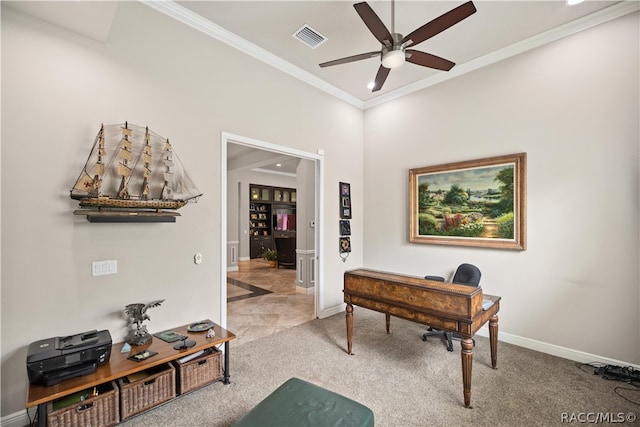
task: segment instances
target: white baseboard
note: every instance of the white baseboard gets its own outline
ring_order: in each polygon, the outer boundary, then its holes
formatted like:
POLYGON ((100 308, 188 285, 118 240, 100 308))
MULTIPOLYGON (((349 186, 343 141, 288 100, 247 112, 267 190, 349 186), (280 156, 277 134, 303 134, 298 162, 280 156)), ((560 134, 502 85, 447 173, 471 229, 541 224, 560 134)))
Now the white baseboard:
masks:
MULTIPOLYGON (((627 367, 632 367, 636 369, 640 369, 640 365, 635 365, 628 362, 617 360, 576 350, 527 338, 503 332, 499 332, 499 341, 505 342, 529 349, 559 357, 582 363, 587 363, 608 364, 627 367)), ((477 335, 488 337, 489 335, 488 327, 486 326, 477 331, 477 335)), ((500 352, 498 348, 498 361, 500 352)))
MULTIPOLYGON (((29 426, 30 422, 29 418, 27 414, 27 410, 23 410, 6 416, 0 419, 0 425, 3 427, 20 427, 29 426)), ((31 408, 29 411, 32 419, 35 417, 36 412, 36 408, 31 408)))
POLYGON ((343 313, 344 313, 346 305, 343 303, 338 305, 321 311, 318 315, 318 317, 322 319, 323 318, 329 317, 336 314, 343 313))
POLYGON ((308 287, 308 288, 300 286, 296 286, 296 293, 310 295, 314 294, 315 290, 315 287, 308 287))
POLYGON ((234 266, 232 267, 227 267, 227 272, 230 272, 239 271, 239 267, 238 266, 234 266))

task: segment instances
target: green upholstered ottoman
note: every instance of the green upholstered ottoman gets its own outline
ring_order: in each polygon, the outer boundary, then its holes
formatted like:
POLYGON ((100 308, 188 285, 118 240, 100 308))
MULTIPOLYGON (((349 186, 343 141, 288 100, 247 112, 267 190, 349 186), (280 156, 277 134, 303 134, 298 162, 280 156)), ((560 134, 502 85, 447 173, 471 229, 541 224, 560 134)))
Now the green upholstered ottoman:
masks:
POLYGON ((374 427, 374 414, 370 409, 359 403, 331 391, 297 378, 291 378, 263 400, 236 423, 232 427, 326 427, 334 426, 347 427, 374 427))

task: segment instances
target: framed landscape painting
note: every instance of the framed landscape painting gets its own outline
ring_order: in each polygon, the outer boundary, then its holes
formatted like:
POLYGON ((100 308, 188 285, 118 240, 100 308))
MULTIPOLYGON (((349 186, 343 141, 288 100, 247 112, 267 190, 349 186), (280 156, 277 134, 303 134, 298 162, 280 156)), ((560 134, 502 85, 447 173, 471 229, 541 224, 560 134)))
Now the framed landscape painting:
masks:
POLYGON ((526 153, 514 154, 461 162, 411 169, 409 173, 410 189, 410 242, 434 244, 485 247, 520 250, 526 250, 526 153))

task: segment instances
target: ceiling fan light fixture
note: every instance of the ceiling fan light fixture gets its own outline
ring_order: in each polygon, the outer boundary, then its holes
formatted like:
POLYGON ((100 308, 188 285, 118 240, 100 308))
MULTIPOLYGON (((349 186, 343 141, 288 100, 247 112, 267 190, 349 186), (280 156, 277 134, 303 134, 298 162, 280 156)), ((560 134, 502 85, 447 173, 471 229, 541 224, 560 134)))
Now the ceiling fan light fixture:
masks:
POLYGON ((374 85, 371 91, 375 92, 380 91, 392 69, 397 68, 406 62, 425 67, 445 71, 449 71, 456 63, 431 54, 413 49, 414 46, 427 40, 465 19, 477 11, 472 0, 470 0, 430 21, 404 37, 399 33, 395 33, 395 1, 391 0, 391 33, 366 1, 352 5, 366 26, 381 46, 379 51, 363 53, 318 64, 322 68, 330 66, 364 60, 376 57, 380 58, 381 62, 376 75, 374 85))
POLYGON ((396 68, 404 64, 405 60, 405 53, 400 49, 395 50, 391 50, 383 54, 382 59, 382 65, 386 68, 391 69, 396 68))

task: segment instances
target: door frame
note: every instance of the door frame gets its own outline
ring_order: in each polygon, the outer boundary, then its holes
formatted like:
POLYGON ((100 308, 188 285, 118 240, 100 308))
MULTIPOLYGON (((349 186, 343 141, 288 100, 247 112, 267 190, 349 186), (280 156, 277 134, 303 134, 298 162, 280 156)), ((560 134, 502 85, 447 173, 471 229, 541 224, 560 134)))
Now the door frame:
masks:
POLYGON ((320 154, 316 154, 223 131, 221 131, 221 158, 220 165, 221 175, 220 198, 220 309, 220 318, 221 326, 226 328, 227 324, 227 210, 228 203, 227 184, 227 155, 229 143, 238 144, 257 149, 269 151, 314 161, 315 167, 315 231, 314 248, 315 252, 314 273, 315 282, 314 293, 314 319, 323 310, 321 305, 324 290, 323 261, 319 255, 323 249, 323 217, 324 193, 323 189, 324 165, 324 157, 320 154))

